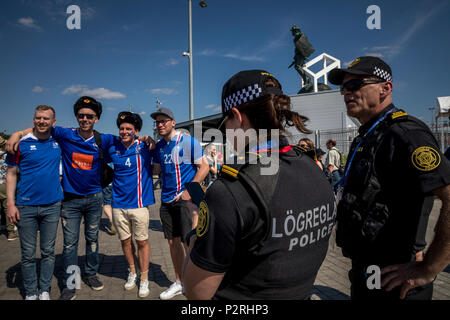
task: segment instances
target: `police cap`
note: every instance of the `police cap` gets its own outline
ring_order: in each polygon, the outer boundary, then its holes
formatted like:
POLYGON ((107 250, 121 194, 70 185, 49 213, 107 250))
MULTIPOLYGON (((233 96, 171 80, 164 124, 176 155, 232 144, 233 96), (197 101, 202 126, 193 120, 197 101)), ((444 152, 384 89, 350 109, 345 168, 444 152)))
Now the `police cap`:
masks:
POLYGON ((364 56, 357 58, 351 63, 347 69, 336 68, 330 71, 328 75, 328 80, 333 84, 338 85, 342 84, 346 73, 350 74, 359 75, 375 76, 386 81, 392 81, 392 72, 390 66, 385 62, 378 57, 368 56, 364 56))
POLYGON ((277 79, 271 74, 263 70, 245 70, 234 75, 227 81, 223 87, 222 96, 222 118, 219 123, 219 130, 226 120, 228 112, 234 107, 238 107, 257 98, 263 97, 270 94, 280 95, 283 94, 281 85, 277 79), (265 82, 269 79, 274 80, 280 87, 267 87, 265 82))

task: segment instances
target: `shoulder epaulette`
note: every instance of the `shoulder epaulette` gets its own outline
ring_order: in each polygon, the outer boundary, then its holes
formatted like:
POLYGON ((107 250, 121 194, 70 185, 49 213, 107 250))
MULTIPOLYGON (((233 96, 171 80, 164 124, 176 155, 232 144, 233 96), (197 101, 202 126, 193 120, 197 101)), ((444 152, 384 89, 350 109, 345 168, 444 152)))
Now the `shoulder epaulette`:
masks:
POLYGON ((296 145, 292 147, 297 150, 311 158, 315 161, 317 160, 316 154, 314 150, 310 150, 298 145, 296 145))
POLYGON ((302 152, 306 152, 304 153, 308 152, 308 149, 307 149, 303 147, 298 145, 294 145, 293 148, 295 148, 302 152))
POLYGON ((400 109, 391 113, 389 119, 392 120, 401 120, 408 119, 408 115, 404 110, 400 109))
POLYGON ((233 178, 236 179, 238 178, 238 173, 240 172, 236 169, 232 167, 227 165, 223 165, 221 169, 221 173, 225 175, 233 178))

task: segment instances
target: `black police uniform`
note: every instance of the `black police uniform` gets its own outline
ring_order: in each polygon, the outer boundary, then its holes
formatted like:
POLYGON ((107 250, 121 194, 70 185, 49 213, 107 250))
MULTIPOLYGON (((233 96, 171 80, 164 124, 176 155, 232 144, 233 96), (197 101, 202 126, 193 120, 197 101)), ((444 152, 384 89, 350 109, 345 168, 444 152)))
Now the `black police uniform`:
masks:
POLYGON ((252 169, 259 169, 258 164, 232 165, 224 165, 220 176, 207 191, 205 199, 200 205, 197 239, 190 255, 192 262, 200 268, 217 273, 226 273, 213 299, 305 299, 309 298, 316 275, 326 255, 329 236, 334 225, 337 207, 330 185, 317 165, 297 147, 287 146, 279 150, 279 170, 275 176, 258 175, 258 170, 253 170, 255 181, 265 200, 269 214, 265 216, 261 207, 261 202, 257 200, 255 194, 239 177, 245 171, 250 177, 252 169))
MULTIPOLYGON (((337 245, 341 246, 344 254, 352 259, 352 269, 349 274, 352 285, 352 298, 399 299, 400 287, 388 292, 383 289, 367 289, 367 266, 376 265, 382 268, 388 265, 406 263, 415 260, 415 254, 426 247, 425 236, 429 215, 434 202, 433 190, 450 184, 450 162, 440 153, 437 141, 428 128, 423 122, 390 105, 381 112, 377 117, 360 127, 358 136, 353 142, 349 153, 347 166, 350 165, 341 200, 338 205, 337 224, 337 245), (377 121, 383 118, 371 132, 367 133, 377 121), (354 153, 354 159, 349 162, 354 153)), ((406 299, 432 299, 432 284, 423 287, 415 288, 408 293, 406 299)))

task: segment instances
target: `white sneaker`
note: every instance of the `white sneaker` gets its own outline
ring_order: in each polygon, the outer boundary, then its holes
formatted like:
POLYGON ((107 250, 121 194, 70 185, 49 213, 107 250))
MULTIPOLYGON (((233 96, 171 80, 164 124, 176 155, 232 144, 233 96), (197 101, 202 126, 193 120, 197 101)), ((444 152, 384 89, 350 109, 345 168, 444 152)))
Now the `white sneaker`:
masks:
POLYGON ((149 281, 147 280, 141 280, 139 290, 139 296, 140 298, 144 298, 148 296, 150 292, 148 287, 149 285, 149 281))
POLYGON ((134 274, 130 272, 128 276, 127 282, 126 282, 124 286, 125 290, 132 290, 136 285, 137 274, 134 274))
POLYGON ((182 290, 183 290, 182 284, 181 284, 174 282, 169 288, 160 294, 160 299, 163 300, 167 300, 172 298, 177 295, 182 294, 182 290))
POLYGON ((39 294, 39 300, 51 300, 49 294, 50 293, 45 291, 39 294))
POLYGON ((25 298, 25 300, 37 300, 37 295, 30 295, 32 296, 27 295, 25 298))

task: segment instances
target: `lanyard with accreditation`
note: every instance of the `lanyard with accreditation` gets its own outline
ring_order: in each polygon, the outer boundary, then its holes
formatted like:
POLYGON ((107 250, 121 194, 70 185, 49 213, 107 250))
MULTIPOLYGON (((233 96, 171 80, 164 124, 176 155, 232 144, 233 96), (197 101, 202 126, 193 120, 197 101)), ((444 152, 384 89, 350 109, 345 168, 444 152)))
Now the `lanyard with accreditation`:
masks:
POLYGON ((391 113, 399 109, 395 107, 394 108, 390 110, 377 120, 363 136, 354 150, 351 156, 343 177, 340 182, 339 189, 337 194, 339 201, 342 197, 343 190, 347 182, 348 175, 354 158, 357 152, 361 145, 365 140, 365 139, 381 121, 382 121, 391 113))

